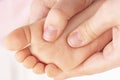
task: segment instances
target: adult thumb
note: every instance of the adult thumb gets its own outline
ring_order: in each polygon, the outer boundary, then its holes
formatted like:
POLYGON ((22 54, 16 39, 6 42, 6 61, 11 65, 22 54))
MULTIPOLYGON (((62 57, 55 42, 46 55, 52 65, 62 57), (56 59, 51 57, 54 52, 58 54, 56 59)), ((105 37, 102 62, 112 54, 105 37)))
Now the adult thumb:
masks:
POLYGON ((110 17, 107 11, 105 12, 103 12, 105 8, 100 8, 97 12, 96 14, 86 21, 80 25, 74 30, 69 34, 68 38, 68 42, 71 47, 80 47, 85 45, 89 43, 97 38, 105 32, 110 29, 114 26, 115 26, 113 22, 112 21, 111 15, 110 17))

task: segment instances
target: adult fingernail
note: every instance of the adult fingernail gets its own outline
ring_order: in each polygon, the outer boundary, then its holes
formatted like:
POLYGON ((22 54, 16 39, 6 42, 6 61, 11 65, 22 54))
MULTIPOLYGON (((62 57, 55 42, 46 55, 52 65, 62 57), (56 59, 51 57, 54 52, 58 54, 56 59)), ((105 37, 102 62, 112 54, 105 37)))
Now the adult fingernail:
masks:
POLYGON ((77 33, 79 32, 75 32, 71 34, 68 38, 68 42, 71 47, 80 47, 83 41, 82 42, 81 36, 77 33))
POLYGON ((46 27, 44 31, 43 38, 47 41, 52 41, 56 38, 57 34, 57 29, 53 28, 55 27, 49 26, 47 27, 46 27))

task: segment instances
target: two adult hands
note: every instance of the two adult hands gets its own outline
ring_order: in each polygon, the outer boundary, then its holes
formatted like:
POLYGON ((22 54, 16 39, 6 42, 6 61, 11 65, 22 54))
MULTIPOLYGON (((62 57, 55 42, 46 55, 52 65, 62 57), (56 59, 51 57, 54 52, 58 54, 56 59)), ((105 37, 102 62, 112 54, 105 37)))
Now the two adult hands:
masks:
MULTIPOLYGON (((70 40, 72 35, 71 33, 69 38, 68 36, 68 43, 73 47, 78 47, 83 46, 87 44, 93 40, 97 38, 97 36, 100 36, 103 32, 109 29, 116 25, 119 26, 119 20, 118 22, 119 14, 119 10, 118 12, 119 5, 116 8, 116 4, 117 2, 118 5, 120 1, 118 0, 113 4, 112 1, 114 0, 109 1, 105 1, 100 0, 102 1, 95 1, 102 4, 101 6, 92 18, 91 18, 86 22, 81 25, 84 27, 80 27, 74 31, 78 31, 77 35, 78 37, 79 38, 72 37, 72 40, 70 40), (109 17, 108 15, 109 12, 113 12, 110 10, 112 10, 110 6, 111 2, 113 7, 112 7, 114 12, 116 12, 116 15, 112 14, 112 18, 111 15, 109 17), (104 27, 101 30, 101 27, 96 27, 99 25, 104 27), (79 37, 79 32, 84 37, 79 37), (75 39, 79 41, 74 41, 73 39, 75 39), (95 21, 96 21, 96 23, 92 23, 95 21), (93 32, 97 30, 99 31, 95 32, 93 32), (101 18, 105 18, 104 20, 101 18), (73 42, 77 42, 77 46, 76 43, 73 42), (108 10, 108 11, 106 10, 107 8, 108 10), (102 15, 101 17, 99 16, 102 15), (89 22, 89 24, 87 23, 89 22), (106 27, 107 25, 107 29, 106 27), (112 27, 110 27, 111 25, 112 27), (97 32, 97 35, 96 34, 97 32), (81 41, 83 42, 80 42, 81 41)), ((111 30, 113 30, 113 40, 106 46, 102 52, 98 52, 93 55, 77 68, 69 72, 65 73, 61 73, 55 78, 58 79, 63 79, 68 78, 74 76, 82 75, 91 74, 104 71, 105 70, 107 70, 120 65, 118 61, 119 57, 118 51, 119 53, 119 27, 115 27, 111 30), (90 65, 91 64, 93 65, 90 65)), ((47 16, 46 20, 45 25, 47 24, 47 19, 49 24, 49 20, 51 21, 52 21, 56 20, 55 24, 56 24, 58 19, 58 23, 59 22, 63 20, 63 24, 61 25, 60 22, 57 26, 60 24, 61 26, 59 30, 60 30, 54 39, 52 36, 52 38, 50 37, 51 33, 46 33, 48 34, 47 39, 45 37, 45 35, 43 35, 43 37, 44 39, 48 41, 52 41, 56 39, 64 29, 68 21, 73 15, 69 17, 66 17, 66 15, 60 13, 62 13, 63 12, 58 11, 62 9, 55 10, 55 14, 54 12, 54 8, 52 8, 53 10, 52 12, 50 9, 51 13, 49 12, 49 8, 44 7, 45 5, 41 3, 42 7, 40 12, 34 11, 33 15, 36 15, 37 19, 30 19, 34 21, 33 22, 37 20, 47 16), (49 19, 49 15, 54 15, 49 19), (44 12, 39 15, 39 14, 41 11, 44 12), (51 18, 54 17, 54 16, 58 16, 54 19, 54 18, 51 18), (38 15, 35 14, 38 13, 38 15), (53 19, 55 20, 50 20, 53 19), (48 17, 47 15, 48 13, 48 17)), ((76 12, 74 15, 83 10, 85 7, 80 10, 77 11, 79 12, 74 11, 74 10, 78 9, 79 6, 78 5, 76 9, 76 6, 73 10, 73 12, 76 12)), ((53 28, 47 28, 49 29, 54 31, 54 29, 53 28)), ((51 1, 52 2, 51 4, 53 5, 56 3, 51 1)), ((73 13, 71 12, 65 10, 66 12, 73 13)), ((50 27, 51 27, 52 22, 50 22, 50 27)), ((58 2, 61 2, 62 4, 62 0, 58 2)), ((44 33, 45 33, 46 30, 44 30, 44 33)), ((78 3, 77 0, 76 3, 78 3)), ((68 8, 63 8, 66 9, 68 8)), ((36 9, 31 9, 34 10, 36 9)), ((50 6, 50 4, 48 5, 50 6)), ((37 6, 36 4, 35 6, 37 6)), ((61 7, 60 5, 59 7, 61 7)), ((48 24, 47 26, 49 26, 48 24)), ((44 29, 46 29, 45 27, 44 29)), ((49 32, 48 30, 47 32, 49 32)), ((73 9, 73 6, 72 7, 73 9)))

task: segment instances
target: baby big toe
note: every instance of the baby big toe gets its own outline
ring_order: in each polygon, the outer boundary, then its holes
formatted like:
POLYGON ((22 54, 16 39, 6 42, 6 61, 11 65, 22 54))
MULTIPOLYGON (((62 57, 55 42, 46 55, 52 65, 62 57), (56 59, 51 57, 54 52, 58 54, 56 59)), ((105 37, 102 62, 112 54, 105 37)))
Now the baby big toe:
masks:
POLYGON ((30 41, 30 34, 29 27, 27 26, 23 27, 22 27, 15 30, 10 33, 5 39, 5 44, 6 48, 8 48, 10 50, 19 50, 25 47, 30 41))

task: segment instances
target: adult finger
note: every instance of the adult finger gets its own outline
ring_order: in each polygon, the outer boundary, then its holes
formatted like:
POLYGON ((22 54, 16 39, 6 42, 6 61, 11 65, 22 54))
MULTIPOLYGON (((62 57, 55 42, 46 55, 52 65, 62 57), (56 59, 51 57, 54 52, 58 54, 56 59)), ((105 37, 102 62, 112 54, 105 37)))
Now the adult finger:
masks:
POLYGON ((56 3, 56 0, 34 0, 31 7, 30 11, 30 15, 29 22, 32 23, 37 21, 38 20, 45 18, 47 15, 52 6, 56 3))
POLYGON ((85 45, 89 43, 94 40, 101 35, 106 31, 113 27, 114 25, 115 27, 115 23, 112 18, 110 14, 109 16, 109 10, 107 13, 106 7, 105 9, 106 5, 102 5, 98 10, 96 14, 94 15, 89 19, 84 22, 80 25, 77 27, 79 28, 77 28, 70 33, 68 38, 68 42, 71 47, 80 47, 85 45))
POLYGON ((67 24, 67 23, 72 16, 73 16, 87 7, 95 0, 73 0, 75 1, 71 0, 59 0, 53 7, 48 14, 48 15, 45 22, 44 31, 43 38, 47 41, 53 41, 57 39, 63 31, 67 24))

